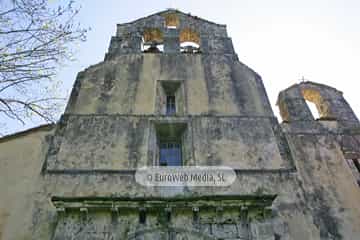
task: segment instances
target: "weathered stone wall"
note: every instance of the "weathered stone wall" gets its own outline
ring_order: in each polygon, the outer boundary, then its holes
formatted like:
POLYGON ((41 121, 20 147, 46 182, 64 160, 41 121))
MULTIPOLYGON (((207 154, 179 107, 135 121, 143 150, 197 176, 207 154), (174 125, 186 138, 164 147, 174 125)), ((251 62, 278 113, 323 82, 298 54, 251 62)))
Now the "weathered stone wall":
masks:
MULTIPOLYGON (((165 117, 126 115, 69 115, 64 117, 59 125, 53 142, 48 152, 46 163, 46 170, 55 171, 69 171, 84 170, 88 171, 99 170, 134 170, 138 167, 156 165, 156 153, 157 149, 155 145, 157 140, 155 125, 180 120, 175 117, 165 117)), ((262 117, 196 116, 198 117, 181 117, 181 122, 188 133, 183 141, 186 151, 183 155, 183 165, 199 165, 212 166, 223 165, 238 169, 287 169, 293 166, 288 144, 275 119, 262 117)))
MULTIPOLYGON (((290 142, 293 155, 296 160, 297 169, 298 185, 302 194, 298 198, 299 204, 302 211, 308 213, 314 228, 316 229, 316 235, 308 239, 355 239, 360 236, 360 232, 358 227, 360 223, 360 212, 357 206, 360 198, 360 193, 359 188, 345 160, 339 144, 335 136, 326 134, 322 135, 310 134, 294 134, 289 133, 288 137, 290 142)), ((290 231, 298 231, 299 226, 295 224, 291 225, 292 221, 290 219, 290 231)))
MULTIPOLYGON (((141 233, 145 228, 148 239, 153 239, 168 233, 168 231, 186 235, 189 230, 188 237, 209 236, 203 239, 212 239, 211 236, 228 236, 237 237, 241 234, 251 234, 258 239, 275 239, 275 234, 283 239, 354 239, 358 236, 359 212, 356 206, 359 198, 359 192, 350 172, 342 158, 342 152, 334 138, 323 136, 315 137, 311 135, 301 136, 294 136, 288 135, 292 152, 297 166, 297 171, 259 170, 255 171, 239 170, 237 180, 234 184, 226 188, 197 187, 184 189, 180 192, 175 190, 166 191, 159 187, 148 188, 135 184, 132 173, 113 173, 99 172, 75 173, 69 172, 47 173, 36 182, 39 189, 31 200, 29 207, 33 212, 33 216, 23 216, 33 237, 48 239, 54 234, 61 240, 64 233, 67 238, 86 239, 93 237, 101 239, 124 239, 141 233), (154 213, 148 213, 145 226, 138 223, 138 216, 140 207, 130 211, 119 210, 119 214, 108 210, 97 210, 89 207, 87 212, 81 212, 79 208, 56 213, 49 200, 50 196, 57 196, 73 198, 97 196, 107 196, 110 202, 119 197, 140 197, 147 198, 156 197, 169 198, 179 196, 183 197, 204 196, 235 195, 239 196, 273 194, 277 195, 272 207, 272 217, 265 221, 253 219, 249 222, 241 223, 244 210, 240 209, 233 209, 230 213, 222 210, 200 208, 199 215, 201 219, 199 224, 192 221, 191 206, 179 215, 174 208, 172 212, 172 221, 170 226, 159 225, 159 216, 154 213), (238 224, 251 224, 244 230, 239 230, 238 224), (220 221, 216 220, 219 216, 218 210, 225 220, 220 221)), ((84 203, 79 205, 85 207, 90 205, 84 203)), ((9 237, 3 239, 19 239, 9 237)), ((210 197, 208 202, 215 200, 210 197)), ((16 222, 12 225, 19 227, 16 222)))
POLYGON ((131 114, 150 115, 156 113, 158 97, 155 90, 162 81, 180 81, 184 88, 185 110, 184 115, 194 115, 205 114, 251 116, 261 116, 274 117, 265 92, 260 76, 240 62, 234 59, 234 55, 228 56, 181 54, 148 54, 123 55, 116 58, 91 67, 78 74, 74 89, 67 108, 66 113, 87 114, 131 114))
MULTIPOLYGON (((360 157, 360 145, 359 136, 360 123, 340 91, 325 85, 309 82, 304 82, 292 86, 279 94, 278 103, 283 119, 282 128, 288 140, 296 165, 300 187, 303 193, 300 199, 302 205, 302 209, 309 212, 316 231, 314 239, 356 239, 360 234, 358 228, 360 221, 360 212, 356 206, 360 196, 359 186, 347 163, 348 158, 356 159, 360 157), (320 115, 320 119, 314 119, 304 100, 315 102, 320 115)), ((299 226, 290 226, 294 231, 299 226)))

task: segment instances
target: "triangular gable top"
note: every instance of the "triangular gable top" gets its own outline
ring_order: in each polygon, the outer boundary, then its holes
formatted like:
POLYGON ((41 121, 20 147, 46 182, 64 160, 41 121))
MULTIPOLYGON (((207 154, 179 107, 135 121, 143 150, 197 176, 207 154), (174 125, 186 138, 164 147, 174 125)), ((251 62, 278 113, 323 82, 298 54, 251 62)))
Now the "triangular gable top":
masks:
POLYGON ((339 96, 343 95, 343 92, 336 89, 336 88, 323 84, 311 81, 306 81, 302 82, 296 83, 281 91, 278 95, 276 105, 279 105, 279 101, 282 95, 289 95, 294 97, 295 96, 297 91, 301 91, 301 89, 312 88, 319 91, 320 94, 320 91, 323 95, 325 93, 329 94, 326 96, 339 96))
POLYGON ((179 10, 169 8, 171 9, 169 9, 152 14, 145 17, 140 18, 130 22, 125 23, 117 24, 118 26, 125 25, 133 24, 139 22, 143 21, 152 17, 159 16, 163 16, 167 14, 171 14, 175 13, 180 14, 186 17, 191 18, 194 20, 199 21, 205 22, 205 23, 214 25, 219 26, 227 26, 224 24, 220 24, 204 19, 197 16, 192 15, 189 13, 185 13, 179 10))
POLYGON ((335 93, 342 95, 344 93, 333 87, 323 84, 311 81, 306 81, 302 82, 296 83, 283 90, 278 94, 280 94, 283 92, 287 92, 292 90, 293 89, 299 88, 312 87, 316 87, 324 89, 326 89, 335 93))

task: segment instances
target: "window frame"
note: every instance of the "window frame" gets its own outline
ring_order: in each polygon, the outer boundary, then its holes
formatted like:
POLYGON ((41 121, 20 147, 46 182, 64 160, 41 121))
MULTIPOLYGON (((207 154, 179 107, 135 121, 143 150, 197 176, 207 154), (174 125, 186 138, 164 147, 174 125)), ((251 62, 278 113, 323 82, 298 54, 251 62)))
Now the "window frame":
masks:
POLYGON ((166 115, 175 115, 176 113, 176 98, 175 94, 167 94, 166 97, 166 115))
POLYGON ((182 146, 181 141, 173 140, 163 140, 159 142, 159 166, 183 166, 182 151, 182 146), (178 164, 169 164, 170 161, 174 161, 172 162, 178 164), (162 160, 165 158, 165 162, 162 160), (174 155, 177 153, 179 155, 174 155), (167 150, 165 153, 163 152, 167 150), (164 156, 163 154, 165 154, 165 157, 164 156), (173 155, 170 154, 175 154, 173 155), (162 163, 167 163, 165 164, 162 163))

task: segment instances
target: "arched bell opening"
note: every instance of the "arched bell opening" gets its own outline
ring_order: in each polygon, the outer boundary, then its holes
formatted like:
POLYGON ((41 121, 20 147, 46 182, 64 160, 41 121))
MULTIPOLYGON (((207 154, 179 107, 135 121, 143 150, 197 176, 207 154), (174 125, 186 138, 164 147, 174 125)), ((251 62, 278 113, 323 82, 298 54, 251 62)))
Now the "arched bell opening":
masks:
POLYGON ((190 54, 200 53, 200 38, 199 34, 195 31, 189 28, 186 28, 181 31, 179 36, 180 44, 180 51, 183 53, 192 53, 190 54))
POLYGON ((302 87, 301 92, 306 103, 308 107, 311 112, 314 119, 328 119, 332 118, 330 114, 330 110, 328 104, 326 103, 318 90, 311 88, 303 88, 302 87))
POLYGON ((142 42, 141 48, 142 52, 147 53, 160 53, 164 51, 164 43, 163 34, 161 30, 157 28, 148 28, 150 29, 145 29, 143 33, 142 42))
POLYGON ((163 17, 165 17, 165 27, 169 29, 177 29, 179 27, 180 23, 180 21, 178 15, 175 13, 169 13, 171 14, 167 14, 163 17))

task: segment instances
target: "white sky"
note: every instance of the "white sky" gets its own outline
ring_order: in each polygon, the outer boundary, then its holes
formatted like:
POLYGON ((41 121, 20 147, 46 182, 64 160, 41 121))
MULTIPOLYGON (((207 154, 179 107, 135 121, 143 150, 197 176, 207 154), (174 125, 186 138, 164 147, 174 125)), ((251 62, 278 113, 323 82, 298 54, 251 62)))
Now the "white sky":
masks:
MULTIPOLYGON (((109 44, 111 36, 115 34, 116 24, 131 21, 171 7, 219 23, 227 25, 228 35, 232 38, 234 46, 240 60, 261 75, 274 112, 278 116, 278 109, 275 105, 277 94, 282 90, 297 82, 303 76, 308 80, 328 85, 343 91, 345 98, 360 118, 360 66, 360 0, 303 0, 299 1, 285 0, 195 0, 155 0, 151 1, 127 0, 109 0, 105 1, 89 0, 81 2, 82 8, 78 19, 84 27, 89 25, 92 29, 88 36, 88 41, 80 44, 77 56, 78 60, 60 71, 59 77, 64 83, 64 91, 69 96, 72 85, 78 72, 87 67, 102 61, 109 44)), ((12 124, 12 131, 30 127, 34 124, 25 126, 12 124)))

